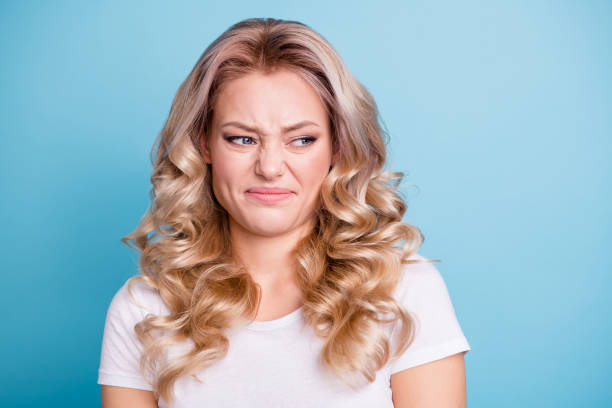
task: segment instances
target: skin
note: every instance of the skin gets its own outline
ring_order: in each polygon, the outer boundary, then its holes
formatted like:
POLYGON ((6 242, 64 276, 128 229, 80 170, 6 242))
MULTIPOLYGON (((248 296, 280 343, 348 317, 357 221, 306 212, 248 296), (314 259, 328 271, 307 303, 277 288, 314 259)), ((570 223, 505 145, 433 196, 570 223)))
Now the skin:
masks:
MULTIPOLYGON (((215 110, 210 135, 202 140, 202 157, 212 168, 213 190, 218 201, 228 211, 232 249, 238 261, 242 262, 262 289, 262 298, 256 320, 263 321, 276 319, 297 309, 302 303, 300 290, 296 281, 296 266, 292 251, 299 240, 311 231, 315 221, 314 214, 321 185, 334 161, 329 123, 325 108, 314 89, 296 74, 285 69, 270 74, 252 73, 228 83, 221 92, 215 110), (277 204, 262 203, 247 193, 248 189, 256 186, 283 187, 292 191, 290 198, 277 204), (282 128, 304 121, 313 122, 306 126, 284 132, 282 128), (246 130, 235 125, 223 126, 229 122, 238 122, 255 130, 246 130)), ((465 407, 465 371, 463 354, 462 353, 398 372, 390 377, 394 406, 403 408, 432 407, 465 407)), ((158 407, 152 392, 119 387, 102 386, 102 408, 151 408, 158 407)))
POLYGON ((212 166, 213 189, 218 202, 228 211, 232 249, 238 261, 245 265, 255 280, 262 288, 262 300, 256 320, 271 320, 285 315, 301 306, 301 293, 295 280, 296 262, 291 252, 300 238, 308 234, 314 226, 314 214, 321 186, 332 164, 332 145, 330 128, 326 111, 314 89, 298 75, 289 71, 283 70, 266 75, 253 73, 228 83, 221 92, 214 113, 211 133, 202 146, 204 160, 212 166), (262 203, 245 193, 249 188, 261 186, 286 188, 292 191, 290 198, 275 204, 262 203), (284 132, 282 128, 308 121, 308 125, 284 132), (249 131, 235 125, 225 125, 236 122, 254 129, 249 131))
POLYGON ((398 372, 391 376, 390 382, 394 407, 399 408, 422 408, 429 407, 452 408, 463 408, 467 407, 466 398, 466 385, 464 353, 463 352, 398 372))

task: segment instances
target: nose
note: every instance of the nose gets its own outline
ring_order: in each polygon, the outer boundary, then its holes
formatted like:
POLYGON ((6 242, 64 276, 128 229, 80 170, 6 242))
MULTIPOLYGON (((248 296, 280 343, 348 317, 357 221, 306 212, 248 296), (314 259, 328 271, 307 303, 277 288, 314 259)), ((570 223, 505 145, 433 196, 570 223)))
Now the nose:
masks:
POLYGON ((255 173, 267 179, 273 179, 281 176, 284 172, 285 166, 285 162, 283 154, 282 147, 273 145, 273 144, 260 148, 255 168, 255 173))

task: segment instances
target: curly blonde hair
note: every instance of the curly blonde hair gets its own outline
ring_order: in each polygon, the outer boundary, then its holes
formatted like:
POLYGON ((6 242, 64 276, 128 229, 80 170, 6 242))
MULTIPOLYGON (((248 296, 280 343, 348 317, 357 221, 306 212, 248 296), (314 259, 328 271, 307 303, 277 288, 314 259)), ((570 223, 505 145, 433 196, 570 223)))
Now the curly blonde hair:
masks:
POLYGON ((247 271, 232 259, 227 212, 215 199, 211 185, 211 170, 202 158, 201 142, 209 130, 216 100, 224 84, 251 72, 268 73, 280 68, 288 69, 304 78, 319 95, 328 113, 332 132, 332 147, 337 159, 321 187, 315 227, 310 235, 300 241, 294 251, 299 264, 298 279, 303 295, 303 317, 316 335, 325 340, 320 356, 322 363, 352 388, 374 381, 377 371, 411 344, 414 336, 413 317, 393 296, 404 264, 429 260, 408 259, 422 244, 424 237, 418 228, 401 221, 407 205, 397 189, 404 174, 384 171, 386 133, 379 124, 377 107, 372 96, 350 73, 338 54, 324 38, 303 23, 285 20, 252 18, 238 22, 229 28, 206 49, 176 93, 166 122, 155 142, 151 155, 153 166, 151 204, 135 230, 120 240, 140 252, 139 265, 141 274, 130 279, 128 289, 137 279, 156 289, 170 311, 168 316, 149 316, 134 327, 144 347, 140 362, 142 373, 155 373, 149 380, 157 396, 172 401, 174 382, 180 377, 197 373, 225 356, 230 345, 225 331, 241 319, 255 320, 262 290, 247 271), (166 349, 190 338, 193 344, 189 352, 172 360, 164 356, 166 349), (401 326, 395 351, 380 325, 399 321, 401 326))

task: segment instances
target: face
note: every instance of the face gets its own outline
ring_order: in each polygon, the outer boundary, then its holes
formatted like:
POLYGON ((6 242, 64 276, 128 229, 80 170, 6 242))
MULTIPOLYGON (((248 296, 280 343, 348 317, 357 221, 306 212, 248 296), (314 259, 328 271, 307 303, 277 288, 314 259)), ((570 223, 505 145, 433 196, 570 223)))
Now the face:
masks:
POLYGON ((230 229, 239 228, 252 234, 266 237, 279 236, 293 232, 297 229, 308 229, 312 227, 320 189, 332 163, 332 145, 328 117, 323 104, 313 88, 295 73, 285 70, 280 70, 270 74, 252 73, 227 83, 222 89, 215 106, 211 129, 202 146, 204 160, 212 166, 213 191, 217 199, 230 215, 230 229))

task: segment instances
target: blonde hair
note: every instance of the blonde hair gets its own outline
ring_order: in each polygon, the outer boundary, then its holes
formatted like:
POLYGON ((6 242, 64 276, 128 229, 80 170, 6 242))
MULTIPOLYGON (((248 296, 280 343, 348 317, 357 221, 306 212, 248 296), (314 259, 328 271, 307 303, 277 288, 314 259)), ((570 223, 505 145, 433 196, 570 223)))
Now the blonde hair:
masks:
POLYGON ((140 362, 143 374, 149 370, 155 374, 150 381, 157 395, 169 402, 173 397, 173 385, 179 377, 195 374, 226 355, 229 344, 225 331, 241 319, 254 320, 260 300, 260 288, 245 269, 232 260, 227 212, 215 199, 211 186, 211 171, 202 159, 201 140, 209 130, 217 96, 227 82, 251 72, 269 72, 281 68, 288 69, 304 78, 321 97, 330 118, 333 150, 338 157, 322 185, 316 225, 311 234, 298 243, 294 252, 299 262, 298 279, 303 295, 303 317, 317 335, 325 340, 320 357, 323 364, 350 386, 356 388, 360 380, 374 381, 377 371, 411 344, 414 335, 413 318, 393 297, 404 264, 421 261, 409 258, 425 240, 419 229, 401 221, 407 205, 397 190, 403 173, 382 171, 386 157, 384 133, 378 121, 378 109, 370 93, 351 75, 338 54, 322 36, 298 21, 254 18, 235 23, 207 48, 176 93, 166 122, 155 142, 151 156, 153 164, 151 205, 134 231, 121 241, 140 252, 139 265, 142 274, 130 278, 129 287, 138 279, 157 290, 170 311, 168 316, 149 316, 134 327, 144 347, 140 362), (163 357, 169 347, 187 339, 194 340, 190 352, 173 359, 163 357), (379 324, 401 322, 397 347, 392 354, 390 341, 379 324))

